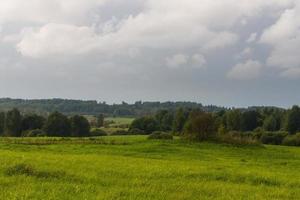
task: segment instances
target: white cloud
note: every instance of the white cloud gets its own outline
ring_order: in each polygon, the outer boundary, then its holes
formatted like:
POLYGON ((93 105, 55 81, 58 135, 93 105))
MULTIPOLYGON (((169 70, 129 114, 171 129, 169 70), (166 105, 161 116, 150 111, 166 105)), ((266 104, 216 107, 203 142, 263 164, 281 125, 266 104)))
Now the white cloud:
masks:
POLYGON ((238 80, 251 80, 256 78, 260 76, 263 65, 258 61, 253 60, 249 60, 244 63, 240 63, 235 66, 231 69, 227 75, 228 78, 238 80))
POLYGON ((18 45, 17 44, 18 51, 22 53, 22 55, 36 58, 46 56, 57 55, 74 55, 79 54, 86 53, 93 49, 94 42, 97 42, 97 37, 92 29, 88 27, 79 27, 71 25, 61 24, 48 24, 37 30, 32 29, 28 29, 24 30, 22 39, 18 45))
POLYGON ((243 58, 248 58, 252 56, 254 50, 252 48, 246 47, 242 52, 237 55, 237 57, 238 59, 243 58))
POLYGON ((102 5, 107 1, 105 0, 44 0, 0 0, 0 24, 14 22, 25 22, 48 23, 64 23, 68 22, 75 23, 85 21, 87 14, 91 9, 95 9, 97 6, 102 5))
POLYGON ((293 8, 285 10, 275 24, 265 30, 261 38, 261 43, 269 44, 272 48, 270 55, 267 59, 267 64, 270 66, 279 67, 277 68, 288 69, 285 71, 283 71, 283 75, 287 77, 291 77, 291 72, 297 72, 300 67, 299 50, 300 52, 300 3, 296 0, 296 6, 293 8))
POLYGON ((252 43, 256 41, 257 39, 257 33, 252 33, 247 40, 247 43, 252 43))
POLYGON ((200 54, 194 54, 191 59, 192 66, 195 68, 204 68, 206 66, 207 62, 204 56, 200 54))
MULTIPOLYGON (((153 0, 147 0, 145 3, 145 9, 135 16, 131 15, 127 18, 118 21, 115 19, 103 23, 100 30, 94 30, 95 34, 90 32, 83 36, 92 37, 92 41, 97 37, 93 48, 103 52, 118 53, 134 48, 172 49, 174 48, 184 50, 191 48, 198 48, 202 53, 213 50, 227 47, 238 42, 238 36, 235 32, 230 30, 243 19, 260 15, 265 8, 271 7, 275 10, 281 7, 289 5, 292 0, 286 0, 282 1, 272 0, 268 1, 258 0, 253 1, 243 0, 236 4, 236 0, 213 1, 207 0, 188 0, 184 1, 180 0, 167 0, 163 1, 153 0)), ((91 15, 91 10, 95 10, 99 5, 103 5, 106 0, 96 0, 88 1, 80 0, 75 2, 72 0, 63 1, 59 0, 41 2, 37 0, 30 0, 22 9, 18 6, 25 4, 20 0, 13 0, 12 2, 5 0, 4 6, 3 21, 12 20, 23 20, 43 22, 51 22, 50 24, 62 24, 79 27, 72 27, 78 31, 84 25, 78 25, 77 20, 91 15), (32 9, 39 11, 32 13, 32 9), (9 13, 17 13, 17 15, 12 15, 9 13)), ((19 45, 20 52, 25 56, 37 56, 41 55, 46 56, 46 52, 53 54, 55 51, 54 47, 58 47, 56 54, 62 53, 61 46, 56 44, 57 38, 52 46, 53 34, 44 34, 50 26, 46 23, 38 30, 25 35, 22 41, 19 45), (34 44, 33 53, 30 52, 28 40, 34 44), (46 43, 50 45, 51 51, 48 50, 46 43), (42 33, 44 37, 39 37, 42 33)), ((91 38, 79 39, 82 49, 90 49, 90 42, 91 38), (88 41, 85 45, 82 41, 88 41)), ((62 28, 54 29, 57 35, 64 35, 67 30, 62 28)), ((78 44, 77 37, 70 36, 67 40, 69 44, 73 38, 75 44, 78 44)))
POLYGON ((190 56, 191 55, 180 54, 176 54, 174 55, 165 59, 166 63, 166 65, 170 68, 181 68, 181 67, 198 69, 205 68, 207 63, 207 62, 205 58, 202 54, 194 54, 190 56))
MULTIPOLYGON (((178 86, 189 89, 185 91, 196 99, 203 99, 195 94, 207 94, 198 91, 208 91, 215 94, 220 94, 220 90, 226 94, 233 88, 225 84, 232 84, 225 77, 224 69, 230 66, 235 66, 227 75, 230 79, 247 80, 259 77, 265 69, 268 75, 267 79, 257 79, 256 84, 270 79, 271 83, 284 90, 288 83, 282 85, 278 76, 290 78, 298 78, 300 63, 298 53, 300 49, 299 18, 299 0, 137 0, 0 0, 0 57, 2 70, 0 74, 0 96, 8 96, 13 93, 29 95, 34 93, 35 97, 47 96, 54 83, 66 86, 61 88, 61 93, 53 92, 50 96, 63 96, 81 98, 95 96, 101 91, 101 96, 110 95, 113 100, 116 94, 124 98, 126 91, 135 90, 154 98, 162 84, 167 89, 161 94, 173 98, 175 93, 165 91, 179 91, 178 86), (26 90, 20 82, 26 82, 32 80, 26 90), (37 79, 48 87, 44 88, 42 84, 37 89, 37 79), (267 65, 276 66, 279 70, 271 67, 263 68, 265 61, 267 65), (213 79, 212 75, 219 76, 216 84, 213 79), (177 70, 167 70, 160 66, 166 66, 177 70), (26 70, 19 70, 20 66, 27 70, 26 76, 22 72, 26 70), (81 89, 75 88, 74 79, 81 89), (60 74, 59 82, 56 78, 55 74, 60 74), (70 96, 69 90, 76 91, 70 96), (145 88, 152 90, 151 95, 145 88), (107 82, 111 83, 109 87, 105 86, 107 82), (140 82, 140 76, 145 80, 140 82), (220 87, 214 88, 217 83, 220 87)), ((131 99, 142 98, 140 94, 129 95, 131 99)), ((243 91, 243 83, 235 86, 243 91)), ((181 93, 179 97, 184 98, 181 93)))
POLYGON ((186 65, 188 62, 189 57, 185 55, 181 54, 177 54, 170 57, 166 58, 166 65, 171 68, 177 68, 181 66, 186 65))

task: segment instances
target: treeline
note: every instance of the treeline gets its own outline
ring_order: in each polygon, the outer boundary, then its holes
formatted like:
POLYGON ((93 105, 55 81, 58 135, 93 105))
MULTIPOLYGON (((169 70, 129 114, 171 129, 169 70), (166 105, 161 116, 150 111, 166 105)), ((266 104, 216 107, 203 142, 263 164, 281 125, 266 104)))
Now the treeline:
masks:
POLYGON ((300 117, 300 108, 297 106, 293 106, 292 108, 287 110, 276 108, 254 108, 246 110, 236 109, 224 110, 217 112, 209 113, 199 109, 187 109, 181 108, 176 111, 164 110, 159 111, 154 115, 142 117, 133 121, 130 128, 130 132, 139 132, 149 134, 159 131, 164 132, 170 132, 190 139, 199 141, 211 139, 216 139, 232 142, 250 142, 259 141, 266 144, 275 144, 300 145, 300 117))
POLYGON ((109 105, 104 102, 91 101, 73 100, 58 99, 32 100, 14 99, 6 98, 2 98, 0 101, 0 110, 9 110, 13 108, 17 108, 25 113, 30 113, 34 112, 42 115, 46 115, 55 111, 58 111, 67 115, 79 114, 80 115, 98 115, 100 112, 108 116, 139 116, 150 115, 155 113, 160 110, 175 110, 180 107, 187 108, 198 108, 204 110, 208 112, 215 112, 224 109, 220 107, 214 106, 203 106, 202 104, 190 102, 146 102, 138 101, 133 104, 129 104, 125 102, 118 104, 109 105))
POLYGON ((28 114, 22 115, 18 109, 13 109, 6 112, 0 112, 0 136, 15 137, 33 137, 37 136, 66 137, 84 137, 90 135, 90 125, 88 121, 85 117, 77 115, 71 116, 73 117, 68 117, 62 113, 56 112, 51 113, 48 117, 44 117, 40 115, 34 114, 28 114))

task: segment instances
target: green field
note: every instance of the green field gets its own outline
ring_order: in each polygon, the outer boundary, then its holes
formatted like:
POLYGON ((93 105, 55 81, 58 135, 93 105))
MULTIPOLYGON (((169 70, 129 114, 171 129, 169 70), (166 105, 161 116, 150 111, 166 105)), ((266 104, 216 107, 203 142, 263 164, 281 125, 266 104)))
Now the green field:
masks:
POLYGON ((89 199, 147 199, 151 200, 176 199, 267 199, 300 199, 300 148, 273 146, 236 147, 227 145, 209 143, 193 144, 188 144, 177 139, 173 141, 151 141, 142 136, 126 136, 122 137, 115 137, 76 139, 64 139, 56 138, 48 139, 38 138, 26 139, 0 138, 0 199, 31 199, 42 200, 49 199, 76 199, 80 200, 89 199))
POLYGON ((113 117, 109 118, 105 118, 105 121, 110 121, 114 122, 111 126, 127 125, 130 125, 134 119, 135 118, 131 118, 127 117, 129 118, 123 117, 113 117))

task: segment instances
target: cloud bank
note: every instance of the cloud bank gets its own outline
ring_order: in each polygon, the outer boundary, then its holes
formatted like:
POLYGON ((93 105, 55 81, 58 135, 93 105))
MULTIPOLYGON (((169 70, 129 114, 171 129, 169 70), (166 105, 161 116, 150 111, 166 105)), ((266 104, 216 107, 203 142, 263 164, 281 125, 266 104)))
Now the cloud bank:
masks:
MULTIPOLYGON (((240 96, 232 91, 232 81, 249 83, 251 79, 266 85, 280 84, 279 88, 285 89, 290 83, 300 79, 300 61, 298 54, 300 47, 300 3, 296 0, 225 0, 221 1, 201 0, 133 0, 129 1, 119 0, 43 0, 29 0, 25 2, 21 0, 1 0, 0 6, 0 70, 3 77, 1 81, 2 96, 16 96, 37 98, 59 96, 70 98, 95 98, 100 99, 108 96, 107 101, 114 101, 140 99, 156 99, 211 101, 217 93, 221 99, 212 103, 231 104, 226 98, 225 91, 229 94, 240 96), (17 83, 12 83, 16 75, 29 84, 18 90, 17 83), (64 85, 60 93, 54 90, 48 94, 44 91, 52 91, 53 82, 64 85), (37 75, 43 78, 43 84, 36 88, 37 75), (182 95, 177 91, 178 87, 186 90, 186 94, 182 95), (71 86, 76 79, 78 91, 71 86), (222 88, 211 86, 214 84, 222 85, 222 88), (107 83, 112 83, 107 87, 103 87, 107 83), (223 95, 217 91, 224 91, 223 95)), ((267 97, 251 99, 255 102, 268 102, 267 97)), ((241 84, 237 91, 243 91, 246 86, 241 84)), ((238 104, 243 104, 242 98, 238 104)))

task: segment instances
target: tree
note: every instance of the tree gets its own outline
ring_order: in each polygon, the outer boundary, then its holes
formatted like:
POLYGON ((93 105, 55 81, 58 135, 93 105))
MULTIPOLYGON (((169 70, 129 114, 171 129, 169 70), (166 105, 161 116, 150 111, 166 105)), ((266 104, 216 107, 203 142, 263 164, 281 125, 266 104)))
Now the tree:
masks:
POLYGON ((257 111, 251 110, 250 111, 246 111, 242 113, 241 120, 241 127, 242 131, 252 131, 260 125, 259 123, 260 121, 260 115, 257 111))
POLYGON ((264 130, 269 131, 274 131, 278 130, 278 124, 276 118, 272 115, 270 116, 269 116, 264 120, 263 125, 264 130))
POLYGON ((5 124, 5 135, 13 137, 17 137, 21 136, 22 124, 22 118, 21 114, 19 110, 15 108, 15 109, 8 111, 6 115, 5 124))
POLYGON ((71 130, 71 125, 69 119, 64 115, 58 112, 53 112, 55 113, 50 114, 45 124, 45 126, 44 128, 48 136, 56 136, 61 137, 70 136, 71 130))
POLYGON ((22 131, 33 130, 38 129, 42 129, 45 123, 46 119, 44 117, 34 114, 30 114, 32 115, 27 115, 23 117, 22 122, 22 131))
POLYGON ((295 134, 296 132, 300 131, 300 108, 297 106, 293 106, 291 110, 288 111, 286 126, 287 131, 291 134, 295 134))
POLYGON ((175 117, 173 123, 173 132, 182 132, 184 127, 185 122, 186 123, 188 116, 188 112, 185 112, 183 108, 179 108, 176 112, 175 117))
POLYGON ((146 116, 148 117, 142 117, 134 120, 131 125, 130 127, 130 131, 131 130, 137 129, 142 131, 146 133, 146 134, 150 134, 155 131, 158 131, 159 129, 159 125, 155 118, 151 116, 146 116))
POLYGON ((214 119, 212 115, 212 114, 197 110, 193 110, 190 114, 189 118, 184 128, 184 135, 188 138, 193 140, 202 141, 208 139, 213 136, 215 130, 214 129, 214 119))
POLYGON ((70 118, 71 126, 71 136, 76 137, 86 137, 90 135, 90 125, 88 121, 85 117, 77 115, 74 116, 70 118))
POLYGON ((227 130, 230 130, 237 131, 241 130, 241 118, 242 114, 241 114, 240 110, 236 110, 238 109, 230 111, 229 111, 224 115, 225 117, 225 121, 227 130))
POLYGON ((0 112, 0 135, 1 137, 4 133, 5 125, 5 113, 4 112, 0 112))
POLYGON ((156 113, 155 118, 157 121, 159 125, 159 129, 162 131, 170 131, 172 130, 173 118, 174 118, 172 113, 170 111, 166 110, 161 110, 156 113))
POLYGON ((103 127, 104 125, 104 116, 105 115, 101 114, 97 116, 97 127, 103 127))

